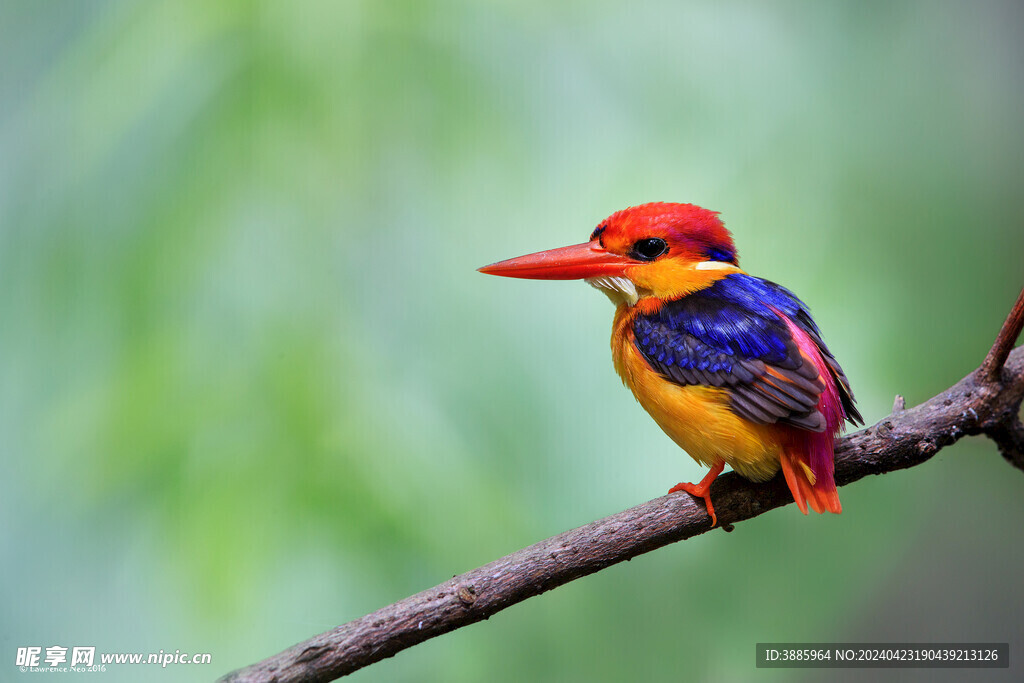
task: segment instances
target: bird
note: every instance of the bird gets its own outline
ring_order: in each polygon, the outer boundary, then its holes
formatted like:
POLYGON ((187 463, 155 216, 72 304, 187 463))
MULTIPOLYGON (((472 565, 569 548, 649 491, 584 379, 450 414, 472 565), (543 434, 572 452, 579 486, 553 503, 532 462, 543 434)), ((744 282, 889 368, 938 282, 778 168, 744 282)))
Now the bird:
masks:
POLYGON ((709 491, 726 464, 749 481, 765 482, 781 471, 800 512, 842 512, 834 477, 834 440, 845 422, 863 424, 847 377, 826 344, 807 307, 793 292, 771 281, 748 274, 739 267, 737 248, 717 212, 689 203, 652 202, 620 210, 598 224, 586 243, 538 252, 478 268, 489 275, 544 280, 582 279, 608 296, 616 308, 610 339, 614 368, 640 404, 671 439, 709 472, 699 483, 678 483, 668 493, 686 492, 704 501, 713 528, 718 522, 709 491))

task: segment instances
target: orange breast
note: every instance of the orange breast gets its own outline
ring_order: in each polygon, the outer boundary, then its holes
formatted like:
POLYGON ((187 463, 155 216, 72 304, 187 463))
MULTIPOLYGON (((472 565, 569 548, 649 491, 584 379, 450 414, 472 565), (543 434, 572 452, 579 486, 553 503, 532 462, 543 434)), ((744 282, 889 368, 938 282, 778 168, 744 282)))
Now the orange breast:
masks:
POLYGON ((634 344, 632 320, 640 312, 634 307, 620 306, 617 311, 612 336, 612 350, 616 370, 641 405, 673 441, 686 451, 693 459, 708 466, 723 460, 743 476, 754 481, 762 481, 772 477, 779 468, 780 452, 779 429, 774 425, 755 424, 737 416, 729 407, 728 392, 723 388, 695 385, 681 386, 664 378, 650 367, 634 344))

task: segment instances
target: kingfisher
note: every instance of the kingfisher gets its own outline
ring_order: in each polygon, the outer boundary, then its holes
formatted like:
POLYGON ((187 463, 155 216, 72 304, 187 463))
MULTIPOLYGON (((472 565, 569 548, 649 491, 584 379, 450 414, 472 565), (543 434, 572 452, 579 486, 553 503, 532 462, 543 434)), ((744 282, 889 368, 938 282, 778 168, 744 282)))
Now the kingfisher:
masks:
POLYGON ((741 270, 733 238, 716 213, 693 204, 656 202, 623 209, 600 223, 585 243, 525 255, 479 268, 482 273, 510 277, 547 280, 582 279, 608 296, 616 307, 611 339, 614 366, 625 385, 666 434, 700 464, 711 468, 699 483, 678 483, 668 493, 683 491, 704 501, 714 527, 717 519, 710 495, 711 485, 726 465, 750 481, 764 482, 781 470, 800 512, 842 512, 834 478, 834 440, 845 422, 863 424, 847 377, 825 343, 806 305, 786 288, 741 270))

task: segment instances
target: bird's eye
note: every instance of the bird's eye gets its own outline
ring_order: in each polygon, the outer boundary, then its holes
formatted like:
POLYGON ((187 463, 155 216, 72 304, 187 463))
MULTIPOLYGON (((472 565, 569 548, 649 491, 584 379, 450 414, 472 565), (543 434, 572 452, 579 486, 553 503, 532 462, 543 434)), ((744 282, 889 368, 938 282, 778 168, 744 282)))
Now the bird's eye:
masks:
POLYGON ((665 240, 658 238, 646 238, 637 241, 633 246, 630 252, 629 256, 637 260, 646 261, 652 261, 668 251, 668 246, 665 240))

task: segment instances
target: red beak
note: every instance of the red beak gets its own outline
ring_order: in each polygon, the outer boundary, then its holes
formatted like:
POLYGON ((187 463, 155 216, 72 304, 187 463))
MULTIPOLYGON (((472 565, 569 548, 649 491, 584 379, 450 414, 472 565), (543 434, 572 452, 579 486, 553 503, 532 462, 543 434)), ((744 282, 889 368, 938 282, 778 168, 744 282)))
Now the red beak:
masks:
POLYGON ((495 263, 478 269, 481 273, 510 277, 549 280, 557 280, 580 279, 604 276, 623 276, 626 267, 637 264, 632 259, 606 251, 594 242, 586 243, 539 252, 495 263))

